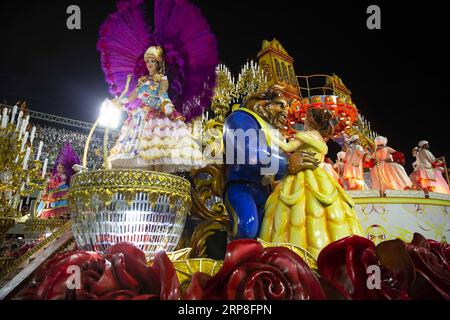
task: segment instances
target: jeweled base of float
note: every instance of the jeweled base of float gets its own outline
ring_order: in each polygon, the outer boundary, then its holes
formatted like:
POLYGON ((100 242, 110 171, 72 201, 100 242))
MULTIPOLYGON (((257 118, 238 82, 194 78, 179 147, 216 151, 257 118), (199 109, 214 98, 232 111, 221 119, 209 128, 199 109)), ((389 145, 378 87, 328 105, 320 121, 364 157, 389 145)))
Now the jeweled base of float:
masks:
MULTIPOLYGON (((113 196, 113 200, 111 204, 97 212, 86 211, 82 213, 74 214, 72 218, 73 222, 73 232, 77 243, 80 249, 91 251, 98 251, 103 252, 109 247, 117 243, 124 242, 131 242, 149 255, 160 249, 164 249, 168 252, 175 251, 177 245, 180 239, 185 222, 186 216, 178 213, 180 204, 174 208, 170 208, 168 197, 163 195, 153 205, 149 199, 148 194, 140 193, 136 195, 136 197, 131 205, 127 205, 123 194, 118 193, 113 196)), ((101 207, 100 203, 96 206, 101 207)))
POLYGON ((141 170, 104 170, 79 173, 72 178, 72 188, 70 194, 70 207, 73 224, 72 228, 75 240, 79 248, 84 250, 104 252, 112 245, 122 242, 130 242, 143 251, 150 258, 155 252, 162 249, 168 252, 175 251, 183 230, 186 218, 190 208, 190 182, 177 176, 156 172, 141 170))
POLYGON ((399 238, 407 242, 411 241, 415 232, 422 234, 424 237, 438 241, 442 241, 444 237, 450 240, 450 195, 431 193, 427 195, 421 191, 402 191, 386 190, 386 197, 380 197, 378 191, 349 191, 356 204, 356 211, 358 215, 366 237, 377 243, 387 240, 399 238))

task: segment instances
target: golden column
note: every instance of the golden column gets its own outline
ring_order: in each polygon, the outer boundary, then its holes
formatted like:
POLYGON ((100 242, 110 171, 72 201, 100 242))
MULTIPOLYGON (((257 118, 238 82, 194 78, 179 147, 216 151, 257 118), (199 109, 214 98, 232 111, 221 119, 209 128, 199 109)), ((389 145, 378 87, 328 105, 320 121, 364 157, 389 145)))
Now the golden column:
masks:
POLYGON ((264 39, 262 49, 258 54, 259 66, 266 72, 268 84, 269 86, 278 85, 285 87, 285 91, 293 96, 300 97, 299 87, 293 66, 294 60, 286 51, 278 40, 274 39, 270 42, 264 39))

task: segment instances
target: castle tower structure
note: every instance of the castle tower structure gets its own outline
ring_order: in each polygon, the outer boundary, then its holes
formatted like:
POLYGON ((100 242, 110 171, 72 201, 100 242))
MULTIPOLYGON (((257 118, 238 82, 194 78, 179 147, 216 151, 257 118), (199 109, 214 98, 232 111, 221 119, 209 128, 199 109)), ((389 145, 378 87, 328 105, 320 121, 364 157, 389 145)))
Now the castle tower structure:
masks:
POLYGON ((299 87, 296 75, 294 69, 294 60, 283 47, 279 41, 274 38, 271 42, 264 40, 261 51, 259 52, 257 56, 260 66, 266 73, 269 86, 278 85, 285 87, 286 92, 296 97, 300 97, 299 87))

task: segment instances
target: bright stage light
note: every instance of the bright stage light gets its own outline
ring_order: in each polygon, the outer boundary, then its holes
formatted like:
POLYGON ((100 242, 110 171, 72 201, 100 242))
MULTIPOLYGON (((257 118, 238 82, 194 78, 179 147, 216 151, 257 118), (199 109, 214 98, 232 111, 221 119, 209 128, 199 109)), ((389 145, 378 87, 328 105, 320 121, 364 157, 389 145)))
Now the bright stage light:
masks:
POLYGON ((120 122, 121 112, 120 108, 117 106, 111 101, 107 99, 103 102, 103 103, 100 110, 99 123, 102 126, 107 127, 111 129, 114 129, 118 127, 120 122))

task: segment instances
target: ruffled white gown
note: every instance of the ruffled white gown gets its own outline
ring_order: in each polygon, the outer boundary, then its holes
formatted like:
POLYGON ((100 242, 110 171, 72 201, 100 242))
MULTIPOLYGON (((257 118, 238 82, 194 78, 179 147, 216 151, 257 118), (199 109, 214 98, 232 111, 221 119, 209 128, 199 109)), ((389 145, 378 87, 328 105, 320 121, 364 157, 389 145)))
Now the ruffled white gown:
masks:
POLYGON ((188 171, 205 166, 200 146, 194 139, 192 134, 181 115, 175 111, 168 115, 163 111, 163 106, 172 103, 166 93, 158 97, 159 83, 148 80, 137 86, 138 97, 142 103, 140 107, 129 112, 129 116, 121 130, 120 136, 108 159, 111 168, 133 168, 172 173, 188 171))

